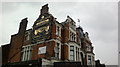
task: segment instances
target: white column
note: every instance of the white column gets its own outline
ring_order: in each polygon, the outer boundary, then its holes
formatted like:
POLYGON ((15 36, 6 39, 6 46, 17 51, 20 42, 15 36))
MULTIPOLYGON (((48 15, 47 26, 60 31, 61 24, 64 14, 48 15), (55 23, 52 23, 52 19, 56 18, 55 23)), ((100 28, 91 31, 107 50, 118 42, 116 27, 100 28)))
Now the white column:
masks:
POLYGON ((28 55, 27 56, 27 60, 30 60, 30 46, 28 46, 28 51, 27 49, 28 55))
POLYGON ((61 59, 61 43, 59 43, 59 59, 61 59))
POLYGON ((26 62, 27 58, 27 47, 25 47, 25 57, 24 59, 26 62))
POLYGON ((31 60, 31 54, 32 46, 30 46, 29 49, 29 60, 31 60))
POLYGON ((23 62, 25 58, 25 49, 23 47, 23 51, 22 60, 23 62))
POLYGON ((74 61, 76 61, 76 46, 74 46, 74 61))
POLYGON ((29 53, 30 51, 29 56, 29 60, 31 60, 31 49, 32 49, 30 45, 29 49, 29 53))

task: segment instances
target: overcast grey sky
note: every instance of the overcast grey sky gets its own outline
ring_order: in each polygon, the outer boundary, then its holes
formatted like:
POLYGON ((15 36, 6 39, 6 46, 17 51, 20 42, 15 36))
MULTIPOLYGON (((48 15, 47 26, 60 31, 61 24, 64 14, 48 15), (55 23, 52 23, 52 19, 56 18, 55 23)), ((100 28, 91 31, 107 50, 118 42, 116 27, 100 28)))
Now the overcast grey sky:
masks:
MULTIPOLYGON (((76 20, 77 25, 79 25, 83 27, 85 33, 87 31, 89 34, 89 36, 93 44, 94 48, 95 55, 96 59, 100 59, 102 63, 104 63, 107 65, 117 65, 118 63, 118 6, 117 2, 60 2, 62 3, 54 2, 50 2, 48 3, 49 8, 49 12, 55 17, 56 17, 59 22, 64 22, 67 17, 68 14, 75 22, 76 20), (80 19, 81 22, 79 23, 78 24, 77 19, 80 19)), ((2 5, 2 20, 0 31, 2 31, 0 36, 1 40, 0 45, 2 45, 10 43, 10 41, 11 35, 15 34, 18 32, 19 24, 21 20, 22 19, 28 17, 28 25, 27 29, 32 28, 32 26, 34 22, 38 17, 40 13, 40 10, 43 5, 48 4, 45 2, 38 2, 40 3, 34 2, 24 2, 20 3, 14 2, 3 2, 2 5)))

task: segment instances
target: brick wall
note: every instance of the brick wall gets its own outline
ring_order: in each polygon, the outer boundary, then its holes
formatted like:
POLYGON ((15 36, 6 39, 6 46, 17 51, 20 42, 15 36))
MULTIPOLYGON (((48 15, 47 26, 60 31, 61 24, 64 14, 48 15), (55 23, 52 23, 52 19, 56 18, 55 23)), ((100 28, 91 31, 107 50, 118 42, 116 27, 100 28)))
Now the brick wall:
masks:
POLYGON ((61 59, 64 60, 68 60, 68 45, 61 45, 61 59))
POLYGON ((42 58, 51 59, 49 58, 54 56, 54 52, 55 42, 53 41, 49 41, 51 42, 47 42, 35 45, 31 48, 33 48, 32 53, 32 60, 35 60, 39 58, 42 58), (38 50, 40 47, 44 47, 42 46, 46 46, 46 54, 38 54, 38 50))
POLYGON ((51 32, 52 36, 51 34, 51 39, 55 39, 56 37, 56 26, 53 22, 51 28, 51 32))
POLYGON ((27 23, 27 21, 28 23, 27 18, 26 18, 22 20, 20 24, 19 32, 16 34, 11 36, 11 39, 10 46, 11 44, 10 48, 8 60, 10 62, 19 62, 21 59, 21 52, 24 41, 24 37, 26 29, 27 23))
POLYGON ((62 43, 67 43, 69 39, 69 24, 65 24, 65 26, 61 31, 62 37, 61 35, 62 39, 61 37, 62 41, 61 39, 62 43))
MULTIPOLYGON (((2 45, 2 55, 1 53, 2 57, 2 64, 4 64, 8 63, 8 59, 10 47, 10 44, 6 44, 8 45, 2 45)), ((1 63, 0 62, 0 64, 1 64, 1 63)))

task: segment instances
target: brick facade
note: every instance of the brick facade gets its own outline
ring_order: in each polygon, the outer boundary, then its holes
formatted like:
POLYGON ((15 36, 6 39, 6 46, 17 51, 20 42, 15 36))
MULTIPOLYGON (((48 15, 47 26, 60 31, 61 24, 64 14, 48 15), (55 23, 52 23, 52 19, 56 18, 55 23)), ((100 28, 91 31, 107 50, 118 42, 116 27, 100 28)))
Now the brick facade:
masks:
POLYGON ((2 64, 6 64, 8 61, 8 57, 10 48, 10 44, 9 44, 2 46, 2 64), (6 51, 6 49, 7 49, 7 50, 6 51))
MULTIPOLYGON (((8 59, 5 60, 5 63, 11 62, 9 63, 17 62, 33 60, 38 60, 36 59, 43 58, 49 60, 57 59, 55 60, 59 61, 71 61, 75 62, 78 61, 82 63, 84 66, 84 62, 87 65, 94 65, 94 61, 89 60, 89 62, 92 64, 88 64, 88 60, 87 53, 88 55, 87 47, 91 46, 89 53, 91 57, 94 57, 93 49, 92 44, 88 37, 88 34, 84 33, 82 28, 80 27, 76 28, 76 24, 73 19, 68 16, 65 22, 60 23, 49 13, 49 9, 48 5, 44 5, 41 10, 40 14, 38 18, 34 23, 32 28, 28 30, 26 30, 27 23, 27 19, 23 19, 20 24, 19 32, 17 34, 13 35, 12 34, 10 45, 10 46, 6 48, 8 48, 11 50, 5 53, 6 56, 8 52, 8 59), (39 48, 45 47, 43 46, 46 46, 45 53, 38 54, 39 48), (74 49, 73 51, 71 48, 72 46, 74 49), (72 54, 72 50, 73 52, 75 54, 72 54), (81 56, 81 52, 82 54, 84 56, 81 56), (74 59, 76 60, 71 60, 74 59)), ((94 60, 93 58, 92 60, 94 60)))

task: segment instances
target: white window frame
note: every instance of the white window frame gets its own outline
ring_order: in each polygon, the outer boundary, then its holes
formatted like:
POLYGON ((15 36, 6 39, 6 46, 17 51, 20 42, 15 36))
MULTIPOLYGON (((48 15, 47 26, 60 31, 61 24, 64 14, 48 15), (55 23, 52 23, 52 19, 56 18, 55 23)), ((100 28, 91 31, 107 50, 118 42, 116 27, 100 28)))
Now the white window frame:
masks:
POLYGON ((88 55, 88 59, 87 57, 88 61, 88 65, 91 65, 92 64, 92 60, 91 55, 88 55))
POLYGON ((22 61, 26 61, 31 60, 32 52, 32 46, 30 45, 25 45, 27 46, 23 46, 22 54, 23 52, 22 57, 22 61))
POLYGON ((60 26, 56 26, 56 35, 61 36, 61 27, 60 26))
POLYGON ((58 51, 59 52, 55 52, 55 57, 59 59, 60 57, 60 43, 56 43, 56 45, 55 47, 58 51), (59 44, 59 45, 58 46, 58 44, 59 44))
POLYGON ((74 57, 75 59, 74 50, 75 52, 74 48, 75 50, 74 46, 71 46, 70 46, 70 61, 75 61, 74 57), (73 55, 71 55, 71 51, 73 52, 73 55), (73 57, 71 60, 71 56, 73 57), (71 47, 73 48, 72 50, 71 47))
POLYGON ((26 31, 25 38, 26 42, 28 40, 30 40, 30 31, 26 31))

